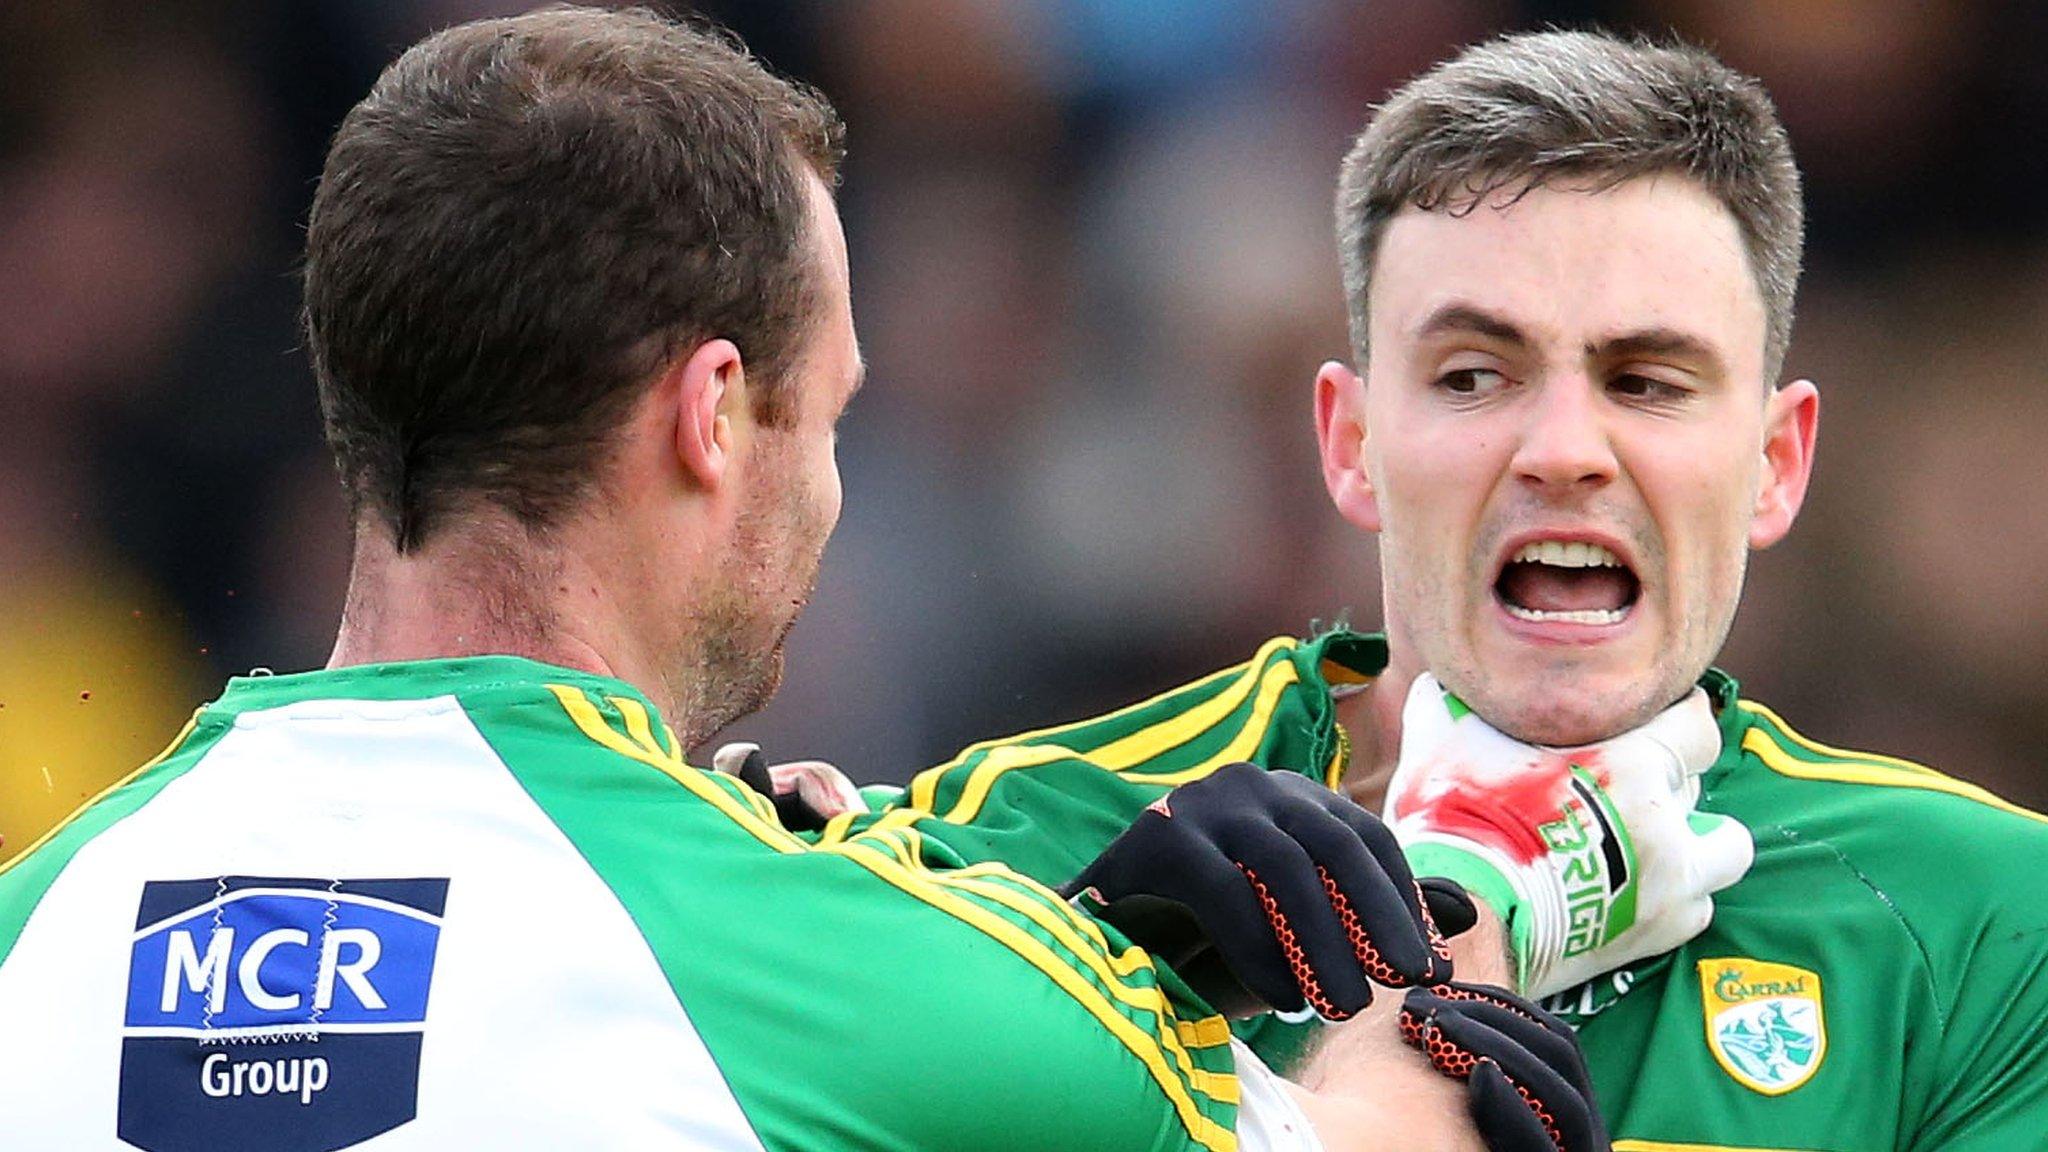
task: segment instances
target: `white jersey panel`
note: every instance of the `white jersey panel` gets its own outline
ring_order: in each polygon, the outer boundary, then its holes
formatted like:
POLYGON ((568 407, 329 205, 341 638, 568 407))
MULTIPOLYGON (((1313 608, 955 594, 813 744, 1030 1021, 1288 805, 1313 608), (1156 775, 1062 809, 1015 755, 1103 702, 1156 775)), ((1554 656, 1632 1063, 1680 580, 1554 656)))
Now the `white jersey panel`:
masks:
POLYGON ((9 1148, 269 1149, 642 1148, 759 1150, 758 1140, 624 907, 502 764, 453 697, 395 702, 320 700, 243 714, 191 770, 81 849, 47 891, 0 971, 0 1119, 9 1148))
POLYGON ((1324 1146, 1306 1115, 1279 1077, 1243 1042, 1234 1038, 1230 1042, 1241 1092, 1235 1132, 1240 1152, 1324 1152, 1324 1146))

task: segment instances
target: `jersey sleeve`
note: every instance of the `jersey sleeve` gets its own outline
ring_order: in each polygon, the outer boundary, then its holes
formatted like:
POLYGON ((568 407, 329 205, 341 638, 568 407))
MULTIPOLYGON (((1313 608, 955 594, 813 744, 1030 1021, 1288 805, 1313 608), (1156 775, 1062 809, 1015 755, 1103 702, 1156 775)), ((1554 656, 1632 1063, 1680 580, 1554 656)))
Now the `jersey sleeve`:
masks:
POLYGON ((1937 1037, 1927 1037, 1938 1049, 1931 1096, 1910 1148, 1920 1151, 1978 1152, 2036 1146, 2048 1128, 2048 900, 2042 896, 2038 878, 2048 866, 2048 821, 2033 815, 1986 813, 1977 831, 1977 850, 1952 853, 1939 873, 1950 883, 1950 907, 1974 912, 1937 919, 1922 918, 1919 926, 1947 1000, 1946 1020, 1937 1037))
MULTIPOLYGON (((1238 760, 1302 774, 1336 788, 1348 763, 1349 743, 1334 717, 1334 688, 1367 683, 1385 662, 1380 639, 1339 629, 1305 640, 1279 636, 1263 644, 1251 659, 1104 716, 974 744, 949 761, 918 774, 903 791, 865 790, 872 812, 835 818, 815 840, 827 846, 877 830, 912 828, 926 844, 941 844, 963 862, 999 862, 1049 887, 1063 885, 1091 861, 1151 803, 1173 788, 1238 760)), ((1314 1022, 1290 1023, 1264 1015, 1230 1025, 1269 1065, 1284 1070, 1296 1066, 1314 1039, 1314 1022)))
POLYGON ((885 1006, 905 1031, 878 1044, 804 1045, 769 1063, 811 1084, 881 1058, 901 1060, 900 1074, 860 1093, 859 1125, 887 1117, 898 1129, 884 1144, 1028 1148, 1060 1145, 1082 1131, 1105 1147, 1228 1150, 1235 1147, 1241 1095, 1227 1026, 1174 976, 1110 928, 1080 913, 1042 885, 997 863, 970 863, 900 819, 869 828, 791 863, 850 886, 846 906, 866 911, 827 944, 807 932, 806 948, 840 948, 849 937, 866 941, 837 968, 842 991, 885 1006), (875 925, 902 922, 891 946, 876 941, 875 925), (908 1042, 916 1051, 889 1052, 908 1042))
POLYGON ((522 754, 509 730, 493 740, 520 780, 625 906, 764 1149, 1027 1149, 1082 1147, 1233 1152, 1241 1097, 1227 1024, 1147 954, 1030 878, 994 862, 970 861, 917 828, 918 812, 898 809, 826 843, 807 843, 781 826, 770 803, 736 778, 684 765, 672 735, 656 730, 638 702, 563 688, 556 695, 589 744, 658 769, 599 793, 587 787, 591 773, 555 741, 522 754))
POLYGON ((967 861, 998 861, 1049 886, 1063 884, 1097 855, 1148 805, 1175 786, 1203 777, 1224 764, 1246 760, 1274 770, 1294 771, 1335 787, 1348 761, 1348 745, 1333 716, 1332 685, 1369 681, 1362 668, 1373 665, 1374 640, 1336 630, 1306 641, 1281 636, 1265 643, 1251 659, 1102 717, 977 743, 945 763, 917 774, 906 789, 867 814, 840 816, 819 837, 828 845, 884 823, 914 826, 928 840, 942 842, 967 861))

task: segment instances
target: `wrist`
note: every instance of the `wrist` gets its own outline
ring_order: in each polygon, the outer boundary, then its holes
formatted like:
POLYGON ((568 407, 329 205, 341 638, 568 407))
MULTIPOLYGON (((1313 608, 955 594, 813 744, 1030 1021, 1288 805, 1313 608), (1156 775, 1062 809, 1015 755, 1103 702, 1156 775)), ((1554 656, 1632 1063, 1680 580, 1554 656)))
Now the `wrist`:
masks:
POLYGON ((1403 838, 1404 853, 1415 876, 1441 876, 1462 885, 1482 909, 1481 924, 1489 923, 1500 944, 1478 950, 1485 955, 1506 957, 1506 968, 1493 976, 1519 988, 1527 985, 1529 960, 1536 951, 1534 897, 1510 861, 1495 850, 1475 842, 1425 832, 1403 838))

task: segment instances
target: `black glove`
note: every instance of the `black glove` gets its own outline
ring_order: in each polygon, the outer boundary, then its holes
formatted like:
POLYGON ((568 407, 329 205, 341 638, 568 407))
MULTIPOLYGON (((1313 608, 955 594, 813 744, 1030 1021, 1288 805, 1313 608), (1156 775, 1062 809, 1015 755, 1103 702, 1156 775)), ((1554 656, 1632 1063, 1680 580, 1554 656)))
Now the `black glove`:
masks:
POLYGON ((1417 879, 1423 906, 1439 933, 1446 938, 1453 938, 1475 927, 1478 920, 1477 908, 1464 887, 1452 879, 1432 876, 1417 879))
MULTIPOLYGON (((1398 842, 1377 818, 1331 790, 1296 774, 1237 763, 1180 787, 1150 806, 1061 892, 1081 908, 1110 923, 1166 964, 1219 1013, 1244 1017, 1269 1008, 1291 1013, 1311 1008, 1328 1020, 1347 1019, 1372 1001, 1370 981, 1392 986, 1442 982, 1450 972, 1449 951, 1435 930, 1398 842)), ((1453 887, 1451 902, 1469 899, 1453 887)))
POLYGON ((796 792, 777 792, 764 756, 758 744, 735 742, 719 747, 712 758, 715 770, 737 777, 756 792, 770 800, 783 827, 793 832, 820 831, 827 825, 827 818, 813 807, 796 792))
POLYGON ((1423 1051, 1440 1073, 1467 1082, 1472 1116, 1482 1139, 1493 1152, 1610 1152, 1611 1144, 1594 1101, 1591 1082, 1574 1033, 1562 1021, 1503 989, 1476 984, 1453 984, 1409 990, 1400 1011, 1400 1029, 1405 1042, 1423 1051))

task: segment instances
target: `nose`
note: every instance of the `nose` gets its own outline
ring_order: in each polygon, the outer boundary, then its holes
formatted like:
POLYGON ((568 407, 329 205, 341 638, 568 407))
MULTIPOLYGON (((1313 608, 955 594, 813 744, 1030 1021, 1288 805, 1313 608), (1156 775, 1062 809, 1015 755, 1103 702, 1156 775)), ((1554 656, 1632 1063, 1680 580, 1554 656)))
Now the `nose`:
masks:
POLYGON ((1597 387, 1592 381, 1576 373, 1544 382, 1528 399, 1527 419, 1512 463, 1516 474, 1526 482, 1539 487, 1564 489, 1601 486, 1615 477, 1618 466, 1597 387))

